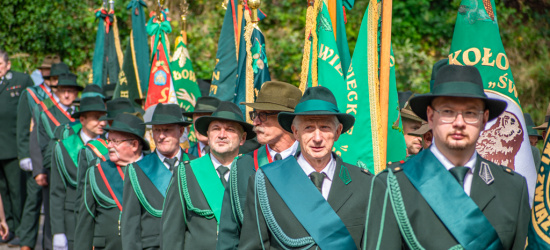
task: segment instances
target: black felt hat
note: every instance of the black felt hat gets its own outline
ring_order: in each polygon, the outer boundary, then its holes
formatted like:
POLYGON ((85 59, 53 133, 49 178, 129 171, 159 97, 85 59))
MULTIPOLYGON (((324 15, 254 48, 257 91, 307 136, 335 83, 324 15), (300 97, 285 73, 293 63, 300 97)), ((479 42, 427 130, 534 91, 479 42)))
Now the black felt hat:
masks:
POLYGON ((343 126, 342 134, 344 133, 352 127, 355 121, 355 117, 349 114, 341 113, 337 106, 336 100, 332 92, 328 88, 321 86, 316 87, 311 87, 306 90, 300 101, 296 106, 294 112, 281 112, 278 116, 278 121, 282 128, 292 133, 291 126, 296 115, 304 116, 335 115, 343 126))
POLYGON ((435 97, 456 97, 475 98, 483 100, 485 103, 485 108, 489 110, 489 121, 497 117, 506 109, 507 103, 504 101, 488 98, 484 91, 482 78, 477 68, 470 66, 447 65, 442 67, 437 73, 433 87, 429 94, 417 95, 411 98, 409 102, 413 111, 421 118, 427 121, 427 108, 435 97))
POLYGON ((540 139, 543 139, 542 135, 538 134, 537 130, 533 128, 535 127, 535 125, 533 120, 529 113, 524 113, 525 125, 527 127, 527 131, 529 136, 536 136, 540 139))
POLYGON ((61 62, 59 63, 52 64, 50 71, 50 77, 53 76, 61 76, 59 75, 70 73, 70 71, 69 67, 65 63, 61 62))
POLYGON ((117 98, 106 102, 107 108, 107 114, 99 119, 101 120, 112 121, 118 114, 125 113, 132 113, 136 112, 136 110, 131 103, 131 101, 127 98, 117 98))
POLYGON ((115 131, 129 133, 138 136, 141 141, 143 146, 143 150, 150 150, 149 142, 144 138, 146 127, 139 113, 124 113, 119 113, 114 119, 112 125, 104 129, 107 131, 115 131))
POLYGON ((153 114, 150 122, 144 123, 147 125, 155 125, 174 124, 178 124, 183 126, 187 126, 191 124, 191 122, 186 120, 181 113, 181 108, 176 104, 167 104, 159 103, 156 107, 153 114))
POLYGON ((93 96, 95 97, 87 97, 82 99, 80 105, 80 110, 72 114, 73 119, 74 118, 78 118, 80 117, 82 113, 95 111, 102 112, 107 112, 104 101, 101 97, 97 96, 93 96))
POLYGON ((217 109, 209 116, 203 116, 197 119, 195 123, 195 129, 201 134, 207 136, 207 133, 209 125, 212 121, 220 120, 221 121, 231 121, 239 123, 247 134, 246 140, 250 140, 256 136, 255 132, 253 130, 253 125, 246 122, 242 113, 242 112, 238 106, 232 102, 222 101, 219 105, 217 109))
POLYGON ((78 91, 82 91, 83 89, 83 87, 77 84, 77 77, 75 74, 68 72, 69 73, 65 73, 58 76, 59 78, 58 83, 56 86, 52 86, 52 88, 62 87, 74 87, 78 89, 78 91))
POLYGON ((199 97, 196 102, 194 109, 195 110, 191 112, 187 112, 184 110, 182 110, 182 114, 187 117, 193 117, 193 114, 200 113, 213 113, 218 107, 220 103, 220 100, 215 97, 205 96, 203 97, 199 97))

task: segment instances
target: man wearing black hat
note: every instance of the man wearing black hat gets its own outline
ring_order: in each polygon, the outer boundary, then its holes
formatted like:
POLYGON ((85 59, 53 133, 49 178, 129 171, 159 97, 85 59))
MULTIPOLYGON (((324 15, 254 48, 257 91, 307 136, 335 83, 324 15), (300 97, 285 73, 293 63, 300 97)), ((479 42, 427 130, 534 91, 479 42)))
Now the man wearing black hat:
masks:
POLYGON ((334 95, 327 88, 319 86, 308 88, 293 112, 281 112, 278 116, 278 121, 282 128, 292 133, 300 145, 300 154, 265 165, 257 170, 256 175, 249 180, 242 230, 238 249, 278 249, 297 248, 308 249, 312 248, 329 249, 355 249, 359 248, 363 233, 363 228, 372 175, 367 171, 346 163, 331 150, 341 134, 351 129, 355 121, 353 116, 339 111, 334 95))
POLYGON ((455 248, 476 249, 524 249, 526 241, 530 210, 526 182, 525 178, 506 167, 497 165, 480 157, 476 152, 476 143, 487 122, 499 116, 506 109, 506 102, 488 98, 484 92, 482 78, 476 67, 448 65, 441 68, 435 79, 434 86, 428 94, 416 96, 410 100, 411 107, 417 115, 428 122, 434 137, 433 144, 429 150, 424 150, 403 164, 393 164, 375 178, 369 209, 366 238, 367 249, 444 249, 455 248))
MULTIPOLYGON (((198 98, 195 106, 192 112, 183 111, 182 114, 187 117, 192 118, 194 127, 197 119, 203 116, 208 116, 212 114, 219 106, 220 100, 214 97, 205 96, 198 98)), ((189 145, 191 146, 185 152, 195 156, 199 158, 209 153, 208 140, 207 136, 201 135, 195 128, 194 135, 197 142, 189 145)))
POLYGON ((220 102, 219 108, 210 116, 204 116, 197 119, 195 129, 201 134, 208 137, 210 152, 205 156, 180 165, 171 182, 170 187, 167 192, 162 220, 162 249, 215 249, 224 192, 229 176, 233 161, 238 154, 239 146, 243 145, 246 139, 254 138, 253 126, 246 122, 239 107, 235 104, 230 102, 220 102))
POLYGON ((163 205, 172 174, 182 163, 195 158, 182 151, 179 141, 184 132, 185 127, 192 123, 185 120, 181 113, 181 108, 176 104, 166 104, 158 103, 155 109, 151 121, 144 124, 152 126, 153 137, 156 147, 155 151, 145 157, 141 160, 128 166, 125 175, 123 206, 121 218, 121 233, 123 249, 156 249, 160 248, 161 217, 163 213, 163 205))
POLYGON ((5 210, 7 223, 11 231, 6 240, 0 240, 0 243, 6 243, 12 240, 15 236, 14 231, 19 228, 26 193, 25 186, 28 175, 19 168, 18 152, 16 143, 17 109, 21 93, 28 87, 33 86, 31 78, 26 74, 19 72, 11 71, 11 63, 7 52, 0 49, 0 116, 3 120, 0 124, 0 161, 0 192, 5 210))
MULTIPOLYGON (((84 178, 89 167, 94 167, 98 162, 96 161, 105 161, 109 159, 109 155, 108 144, 103 135, 97 139, 88 141, 88 142, 84 148, 80 150, 78 158, 79 159, 78 166, 78 175, 77 196, 75 204, 77 208, 79 207, 84 184, 84 178)), ((118 98, 106 102, 107 110, 107 114, 99 118, 99 121, 104 121, 107 123, 105 129, 103 130, 108 131, 108 127, 117 115, 123 113, 134 113, 136 111, 128 98, 118 98)), ((92 85, 95 86, 100 86, 96 85, 92 85)))
POLYGON ((228 183, 234 183, 237 185, 228 185, 225 191, 220 222, 217 249, 236 249, 238 246, 242 225, 243 209, 245 204, 248 181, 249 177, 255 173, 256 169, 271 162, 289 157, 294 156, 299 147, 298 143, 292 134, 281 127, 277 120, 277 115, 281 112, 293 112, 296 105, 302 96, 302 92, 296 87, 288 83, 275 81, 270 81, 263 84, 255 103, 240 103, 255 108, 249 114, 255 129, 257 140, 262 146, 251 153, 247 156, 243 156, 237 161, 229 178, 228 183))
POLYGON ((103 99, 99 96, 82 98, 79 111, 72 114, 73 119, 79 119, 81 126, 81 130, 75 130, 75 133, 55 143, 53 150, 51 169, 50 198, 50 214, 56 216, 51 216, 51 225, 53 237, 53 245, 55 250, 60 249, 73 249, 74 239, 74 233, 76 228, 75 207, 78 171, 78 153, 91 140, 96 139, 104 133, 105 121, 100 121, 99 118, 107 113, 103 99))
MULTIPOLYGON (((17 134, 18 154, 20 158, 20 168, 26 171, 31 171, 33 170, 30 152, 30 147, 38 147, 37 143, 29 145, 29 141, 31 141, 31 129, 33 129, 33 124, 36 124, 38 115, 40 111, 39 105, 43 105, 43 100, 53 98, 52 90, 50 86, 56 86, 58 82, 58 75, 69 72, 67 65, 59 62, 59 57, 46 57, 42 65, 44 82, 37 86, 29 87, 22 92, 18 107, 17 128, 17 134)), ((42 200, 42 187, 35 182, 34 178, 27 179, 27 195, 19 233, 22 249, 30 249, 35 246, 38 234, 39 219, 42 200)), ((48 109, 43 106, 43 110, 48 109)), ((33 141, 36 142, 36 137, 33 141)), ((41 157, 36 155, 34 157, 41 157)))
POLYGON ((144 140, 145 126, 139 113, 132 114, 128 113, 121 113, 116 116, 110 127, 105 129, 109 132, 108 139, 108 155, 109 159, 89 168, 83 181, 83 196, 84 202, 79 203, 79 211, 77 219, 77 228, 75 238, 75 249, 89 250, 94 249, 105 249, 118 250, 122 249, 122 242, 120 234, 120 215, 122 211, 124 178, 126 166, 143 158, 142 149, 148 150, 150 144, 144 140))

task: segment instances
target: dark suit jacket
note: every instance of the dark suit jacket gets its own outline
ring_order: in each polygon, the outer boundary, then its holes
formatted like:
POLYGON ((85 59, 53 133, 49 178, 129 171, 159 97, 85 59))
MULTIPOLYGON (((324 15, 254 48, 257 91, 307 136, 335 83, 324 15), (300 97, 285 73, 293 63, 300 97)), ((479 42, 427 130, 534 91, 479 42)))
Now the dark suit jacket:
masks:
MULTIPOLYGON (((153 216, 143 206, 137 197, 129 177, 128 172, 126 170, 124 187, 123 208, 121 223, 121 232, 123 249, 159 249, 161 240, 160 235, 162 228, 161 218, 153 216)), ((161 194, 142 169, 153 166, 140 166, 141 160, 133 164, 136 171, 137 178, 142 191, 148 201, 154 209, 163 210, 165 197, 161 194)), ((153 152, 145 157, 158 157, 157 152, 153 152)), ((171 220, 176 221, 172 217, 171 220)), ((188 155, 188 157, 193 157, 188 155)))
MULTIPOLYGON (((368 202, 370 187, 373 177, 370 173, 350 164, 344 163, 340 157, 333 154, 336 160, 336 168, 328 198, 328 202, 345 225, 358 248, 362 240, 364 230, 365 218, 365 213, 368 202), (339 176, 340 169, 344 164, 348 169, 352 180, 347 186, 339 176)), ((254 196, 254 176, 250 176, 244 216, 242 232, 239 245, 239 249, 262 249, 262 244, 260 236, 266 249, 284 249, 274 237, 268 228, 263 214, 259 205, 256 207, 254 196)), ((310 236, 285 203, 265 176, 267 196, 268 195, 270 207, 277 222, 283 231, 290 237, 295 239, 310 236)), ((310 249, 316 249, 315 245, 310 249)))
MULTIPOLYGON (((85 178, 83 192, 83 201, 79 206, 79 211, 77 219, 77 228, 75 238, 75 249, 90 250, 94 247, 97 249, 105 249, 118 250, 122 249, 122 243, 119 228, 119 217, 121 212, 117 206, 109 203, 92 193, 91 181, 94 181, 101 192, 111 199, 113 199, 101 175, 97 166, 89 167, 85 178), (90 172, 94 171, 94 179, 90 181, 90 172)), ((117 167, 111 161, 102 163, 102 168, 117 167)), ((121 188, 123 180, 120 177, 116 176, 112 180, 118 181, 121 188)), ((114 183, 110 183, 111 188, 115 188, 114 183)), ((122 167, 123 172, 126 167, 122 167)))
MULTIPOLYGON (((178 169, 174 174, 169 188, 167 192, 162 222, 162 249, 215 249, 217 238, 217 222, 215 218, 207 219, 189 210, 184 200, 180 199, 180 192, 182 192, 182 184, 180 180, 181 176, 178 169)), ((189 164, 184 164, 188 190, 192 204, 196 208, 203 210, 210 210, 210 207, 189 164)), ((209 153, 202 157, 210 157, 209 153)))
POLYGON ((16 138, 17 117, 18 115, 17 110, 20 97, 25 89, 33 85, 32 79, 26 74, 9 70, 4 77, 3 82, 0 86, 0 117, 2 117, 2 121, 0 124, 0 149, 0 160, 16 158, 18 157, 16 138), (8 79, 8 74, 12 78, 8 79))
MULTIPOLYGON (((528 193, 525 179, 520 175, 502 166, 497 165, 478 156, 476 166, 474 171, 470 197, 476 203, 498 234, 505 249, 524 249, 526 240, 530 209, 528 202, 528 193), (491 184, 487 185, 479 176, 481 161, 489 164, 494 180, 491 184)), ((453 236, 439 219, 422 196, 415 188, 401 169, 400 164, 394 164, 390 168, 396 175, 402 195, 408 218, 419 242, 425 249, 447 249, 458 244, 453 236)), ((386 190, 387 170, 377 175, 373 189, 373 195, 370 202, 371 206, 367 228, 367 249, 376 249, 378 237, 382 234, 380 249, 408 249, 408 245, 404 242, 389 199, 385 212, 385 217, 382 216, 384 197, 386 190), (382 217, 384 221, 382 226, 380 225, 382 217)), ((446 190, 434 190, 434 192, 443 192, 446 190)))
MULTIPOLYGON (((64 233, 70 244, 74 239, 74 234, 76 227, 76 221, 75 212, 76 208, 75 204, 77 193, 76 185, 72 185, 65 176, 61 174, 61 168, 56 159, 59 153, 54 150, 52 157, 52 164, 50 182, 50 205, 51 221, 52 235, 62 233, 64 233)), ((60 141, 59 144, 65 169, 72 180, 77 180, 77 166, 70 157, 66 147, 60 141)))
POLYGON ((40 101, 44 100, 45 98, 49 98, 46 92, 39 86, 32 86, 23 91, 21 94, 17 110, 18 114, 17 119, 17 137, 18 157, 21 159, 25 158, 30 157, 29 148, 29 142, 31 127, 31 120, 35 120, 32 122, 36 124, 36 120, 34 112, 35 108, 38 104, 33 98, 29 92, 30 90, 35 94, 37 99, 40 101))
MULTIPOLYGON (((231 203, 230 189, 228 184, 226 188, 224 195, 220 221, 218 238, 217 249, 237 249, 239 243, 242 225, 242 223, 237 219, 237 215, 232 212, 234 208, 231 203)), ((238 160, 236 166, 232 171, 237 171, 237 179, 233 180, 230 174, 230 181, 236 181, 237 183, 237 189, 240 205, 244 214, 247 191, 249 177, 254 175, 256 172, 254 165, 254 160, 252 156, 248 155, 242 155, 238 160)))

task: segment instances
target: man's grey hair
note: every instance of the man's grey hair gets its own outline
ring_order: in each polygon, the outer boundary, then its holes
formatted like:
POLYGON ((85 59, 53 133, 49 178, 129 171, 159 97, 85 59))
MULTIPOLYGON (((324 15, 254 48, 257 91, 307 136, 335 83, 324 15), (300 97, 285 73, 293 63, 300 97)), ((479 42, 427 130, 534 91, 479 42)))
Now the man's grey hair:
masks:
MULTIPOLYGON (((292 126, 296 127, 297 129, 305 117, 303 116, 295 116, 294 120, 293 118, 292 126)), ((332 121, 334 125, 336 129, 341 123, 335 115, 330 115, 326 118, 332 120, 332 121)))

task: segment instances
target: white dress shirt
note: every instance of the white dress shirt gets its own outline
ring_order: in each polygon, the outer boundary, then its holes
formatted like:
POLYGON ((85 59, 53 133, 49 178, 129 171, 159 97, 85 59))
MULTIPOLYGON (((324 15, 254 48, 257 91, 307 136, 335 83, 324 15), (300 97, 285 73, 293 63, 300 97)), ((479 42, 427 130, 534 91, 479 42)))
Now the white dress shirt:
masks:
MULTIPOLYGON (((280 159, 284 159, 290 156, 294 156, 298 147, 299 144, 298 141, 295 141, 293 145, 287 149, 279 153, 280 154, 282 158, 280 159)), ((272 157, 272 161, 275 161, 275 156, 278 152, 269 147, 271 146, 267 145, 268 151, 271 157, 272 157)))
MULTIPOLYGON (((156 152, 160 160, 165 166, 168 170, 170 170, 170 166, 165 162, 163 161, 168 157, 163 156, 157 149, 156 152)), ((174 157, 177 157, 177 161, 175 163, 174 168, 178 166, 181 160, 182 150, 180 149, 178 149, 178 152, 176 156, 174 157)))
MULTIPOLYGON (((326 201, 328 198, 331 186, 335 171, 336 166, 336 162, 334 158, 331 153, 331 158, 329 162, 325 167, 320 173, 325 173, 326 175, 323 182, 321 192, 326 201)), ((308 177, 309 177, 311 173, 315 172, 315 170, 307 161, 303 156, 304 155, 300 154, 297 160, 302 169, 308 177)))
MULTIPOLYGON (((210 157, 214 167, 216 170, 216 174, 217 172, 218 177, 220 177, 220 173, 217 170, 218 167, 224 164, 222 164, 215 158, 213 154, 210 154, 210 157)), ((230 172, 231 171, 227 171, 224 175, 224 178, 227 182, 229 177, 230 172)), ((226 167, 230 170, 231 170, 231 164, 230 164, 227 166, 223 165, 226 167)))
MULTIPOLYGON (((477 152, 474 152, 464 167, 470 168, 468 169, 470 170, 466 173, 464 181, 464 190, 468 196, 470 196, 471 188, 473 177, 473 173, 475 169, 475 167, 477 156, 477 152)), ((435 141, 432 146, 430 148, 431 151, 434 155, 443 165, 447 170, 449 170, 454 167, 456 166, 450 162, 438 149, 435 143, 435 141)))
POLYGON ((85 146, 90 140, 95 140, 99 138, 100 137, 99 135, 94 138, 89 137, 81 128, 79 135, 80 133, 80 138, 81 138, 85 146))
POLYGON ((201 157, 209 153, 211 152, 206 152, 204 151, 204 147, 206 146, 205 144, 199 141, 198 144, 198 145, 200 152, 201 157))

